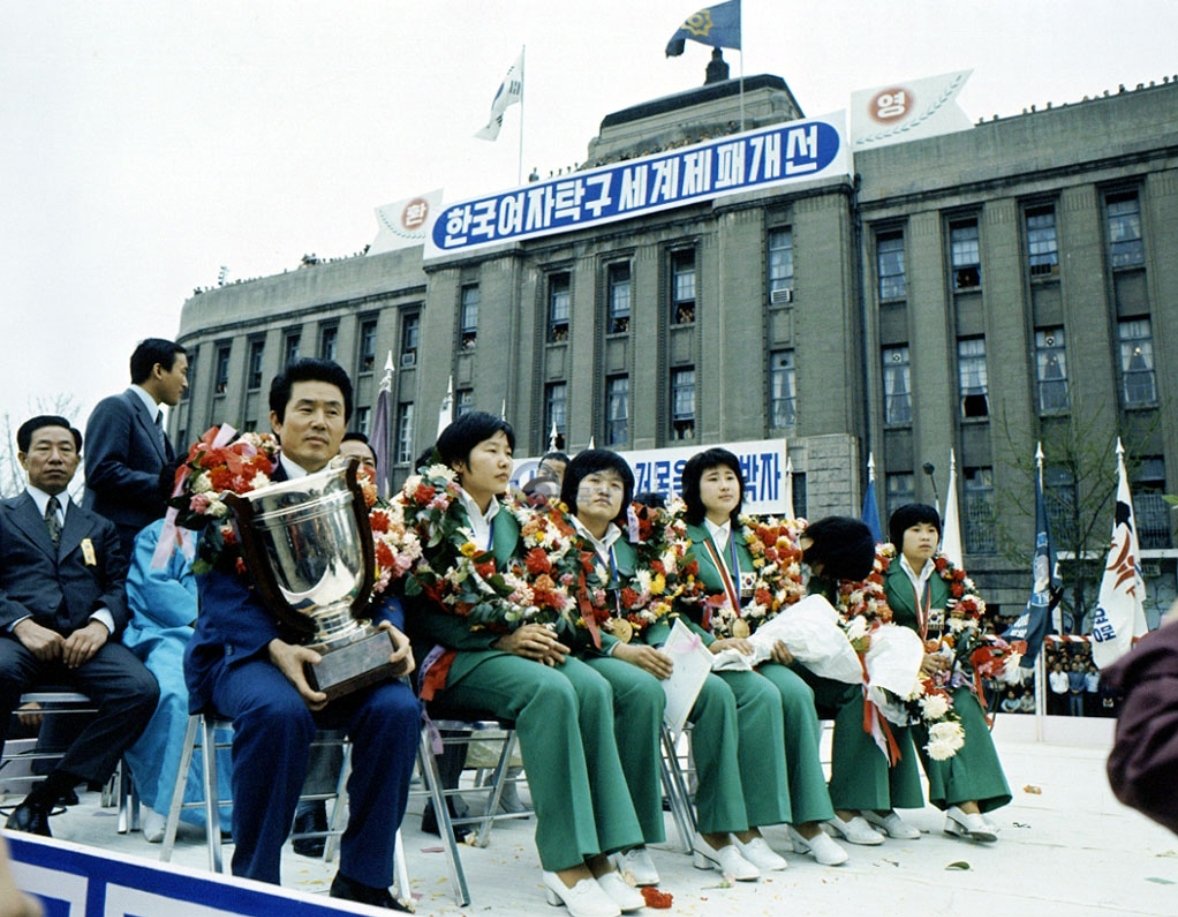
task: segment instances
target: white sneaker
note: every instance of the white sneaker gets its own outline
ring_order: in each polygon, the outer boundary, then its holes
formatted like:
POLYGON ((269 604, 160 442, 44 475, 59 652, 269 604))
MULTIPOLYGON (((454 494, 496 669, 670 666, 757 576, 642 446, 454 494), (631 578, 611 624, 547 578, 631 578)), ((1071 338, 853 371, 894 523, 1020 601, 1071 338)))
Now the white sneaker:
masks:
POLYGON ((542 877, 548 903, 554 906, 564 905, 572 917, 620 917, 621 911, 617 904, 608 896, 595 879, 591 878, 582 879, 571 888, 567 887, 556 873, 543 870, 542 877))
POLYGON ((800 835, 793 826, 788 826, 787 830, 795 851, 799 853, 812 855, 820 865, 829 866, 840 866, 850 858, 846 851, 821 830, 813 838, 807 839, 800 835))
POLYGON ((997 836, 986 823, 980 814, 974 813, 967 814, 955 805, 948 808, 944 830, 946 834, 985 843, 991 843, 997 841, 997 836))
POLYGON ((645 898, 636 888, 628 884, 618 871, 612 871, 596 878, 598 885, 619 908, 624 912, 637 910, 645 906, 645 898))
POLYGON ((758 868, 742 856, 736 846, 730 844, 714 849, 697 831, 693 843, 694 848, 693 865, 699 869, 716 869, 726 876, 738 881, 752 881, 761 877, 758 868))
POLYGON ((837 813, 834 818, 825 823, 837 834, 850 843, 861 845, 872 846, 883 844, 885 839, 883 835, 874 830, 862 816, 854 816, 849 822, 843 820, 837 813))
POLYGON ((789 866, 786 859, 773 851, 767 842, 763 837, 756 837, 747 842, 743 842, 733 834, 732 839, 735 846, 743 857, 763 872, 784 870, 789 866))
POLYGON ((881 815, 871 810, 865 810, 862 814, 863 818, 871 825, 882 831, 888 836, 894 839, 912 840, 921 838, 921 833, 918 829, 907 823, 894 811, 890 811, 885 815, 881 815))
POLYGON ((661 879, 646 847, 636 847, 623 854, 616 854, 613 859, 616 867, 621 874, 633 880, 634 884, 638 886, 657 886, 661 879))

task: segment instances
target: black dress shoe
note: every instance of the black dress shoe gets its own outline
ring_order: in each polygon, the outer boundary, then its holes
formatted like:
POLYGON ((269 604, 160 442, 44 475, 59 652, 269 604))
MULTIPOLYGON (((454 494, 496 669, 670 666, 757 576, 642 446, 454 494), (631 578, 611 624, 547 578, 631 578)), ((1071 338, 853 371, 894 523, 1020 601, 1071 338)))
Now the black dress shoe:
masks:
POLYGON ((49 825, 49 808, 37 803, 26 800, 16 807, 6 822, 6 828, 47 837, 52 837, 49 825))
POLYGON ((410 909, 403 905, 393 897, 387 888, 378 888, 365 885, 348 878, 341 873, 337 873, 330 890, 330 897, 362 903, 380 908, 409 913, 410 909))
MULTIPOLYGON (((293 829, 293 834, 328 831, 328 826, 325 801, 317 800, 296 812, 293 829)), ((295 838, 292 844, 294 851, 301 855, 318 859, 324 855, 326 844, 326 837, 295 838)))

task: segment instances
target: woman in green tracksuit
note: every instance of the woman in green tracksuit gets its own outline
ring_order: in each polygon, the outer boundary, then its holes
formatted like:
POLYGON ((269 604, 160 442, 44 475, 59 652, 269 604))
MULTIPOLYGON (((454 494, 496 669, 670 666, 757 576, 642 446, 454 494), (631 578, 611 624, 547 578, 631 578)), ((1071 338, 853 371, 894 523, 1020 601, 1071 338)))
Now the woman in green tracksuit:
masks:
MULTIPOLYGON (((964 733, 964 745, 952 758, 932 761, 925 750, 927 731, 921 724, 911 727, 929 782, 929 800, 947 813, 945 833, 987 843, 996 840, 995 827, 983 815, 1010 802, 1010 791, 978 699, 968 687, 958 687, 950 693, 964 733)), ((941 535, 941 520, 935 508, 922 504, 909 504, 894 511, 888 528, 897 553, 885 576, 885 590, 896 624, 911 628, 927 640, 930 619, 935 622, 938 610, 943 618, 949 597, 948 584, 937 573, 934 558, 941 535)), ((925 656, 924 672, 943 670, 952 664, 945 656, 934 653, 925 656)))
MULTIPOLYGON (((536 815, 536 840, 550 904, 564 903, 573 916, 605 917, 642 907, 643 897, 620 878, 608 855, 643 843, 643 835, 628 794, 615 791, 626 783, 615 740, 612 691, 607 681, 572 654, 564 636, 540 624, 525 624, 507 632, 472 628, 465 619, 424 601, 408 617, 417 641, 437 647, 431 668, 421 674, 422 693, 449 708, 477 711, 514 720, 536 815)), ((507 489, 512 468, 513 430, 505 421, 487 413, 471 411, 446 427, 434 447, 442 462, 455 471, 463 492, 447 511, 469 530, 470 540, 481 550, 491 549, 500 568, 519 550, 519 525, 499 499, 507 489)))
MULTIPOLYGON (((756 826, 784 822, 791 817, 784 785, 784 734, 780 704, 772 688, 748 672, 734 680, 735 688, 716 676, 709 676, 688 718, 693 724, 693 749, 698 779, 696 799, 700 832, 693 841, 697 867, 715 868, 742 881, 756 879, 761 871, 785 869, 786 862, 769 848, 756 826)), ((613 685, 618 743, 631 797, 648 845, 666 839, 660 789, 660 733, 666 697, 659 682, 672 674, 672 659, 658 649, 668 636, 668 626, 660 621, 636 635, 616 614, 599 634, 600 648, 588 643, 582 652, 588 664, 613 685)), ((614 597, 637 574, 638 556, 615 522, 631 502, 634 480, 626 460, 609 450, 589 450, 579 453, 567 467, 561 492, 587 549, 592 550, 610 579, 609 595, 614 597)), ((623 865, 639 884, 656 884, 659 877, 644 845, 627 852, 623 865)))
MULTIPOLYGON (((754 569, 751 556, 741 536, 738 519, 744 493, 743 477, 737 456, 721 448, 711 448, 692 457, 683 468, 681 485, 687 528, 700 569, 700 578, 708 593, 722 595, 734 608, 741 605, 754 569)), ((788 666, 793 660, 784 644, 778 643, 772 660, 759 665, 755 672, 774 686, 783 710, 787 767, 786 772, 792 816, 790 835, 796 852, 809 853, 822 865, 838 865, 846 861, 848 853, 823 832, 821 824, 835 817, 819 754, 821 730, 815 707, 813 690, 788 666)), ((696 613, 696 622, 714 654, 728 648, 751 654, 751 646, 741 637, 714 639, 703 611, 696 613)), ((719 677, 731 681, 731 672, 718 672, 719 677)))

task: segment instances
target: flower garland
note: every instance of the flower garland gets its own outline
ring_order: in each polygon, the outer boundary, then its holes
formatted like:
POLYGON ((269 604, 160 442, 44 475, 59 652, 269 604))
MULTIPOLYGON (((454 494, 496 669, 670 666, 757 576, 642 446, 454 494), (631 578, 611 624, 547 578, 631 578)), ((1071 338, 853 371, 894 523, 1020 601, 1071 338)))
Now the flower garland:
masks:
POLYGON ((618 571, 618 582, 613 581, 611 572, 593 550, 583 550, 584 592, 588 606, 576 620, 578 627, 586 628, 585 611, 596 625, 609 630, 625 642, 671 613, 676 600, 695 593, 698 582, 698 563, 690 552, 686 526, 678 515, 668 509, 635 503, 627 511, 627 538, 635 550, 636 560, 634 572, 618 571))
POLYGON ((482 550, 474 543, 474 534, 460 500, 460 486, 452 469, 437 463, 408 478, 394 502, 399 503, 404 523, 415 530, 423 552, 406 579, 405 590, 407 595, 424 595, 444 611, 471 620, 475 626, 505 633, 524 623, 552 624, 571 615, 576 606, 569 587, 574 584, 579 560, 575 547, 575 535, 559 507, 531 506, 512 498, 504 502, 500 511, 508 513, 519 523, 524 554, 500 569, 491 550, 482 550))
POLYGON ((785 607, 805 598, 806 590, 801 566, 802 556, 799 540, 805 526, 805 520, 768 517, 762 520, 746 515, 740 517, 741 533, 752 557, 754 577, 751 600, 736 610, 725 593, 709 596, 705 600, 711 611, 710 627, 713 634, 719 638, 746 636, 774 617, 785 607))

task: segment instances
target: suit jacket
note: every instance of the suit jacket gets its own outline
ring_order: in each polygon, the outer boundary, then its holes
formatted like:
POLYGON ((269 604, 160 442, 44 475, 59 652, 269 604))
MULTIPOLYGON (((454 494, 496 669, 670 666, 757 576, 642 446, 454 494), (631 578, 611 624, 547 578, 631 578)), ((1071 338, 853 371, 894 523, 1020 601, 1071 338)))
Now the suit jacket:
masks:
POLYGON ((175 456, 165 433, 164 442, 160 443, 154 417, 134 390, 129 389, 121 394, 108 397, 99 402, 87 422, 84 451, 86 482, 84 506, 122 526, 140 529, 165 514, 166 502, 158 484, 161 467, 175 456))
POLYGON ((124 583, 125 564, 116 528, 110 521, 71 503, 67 509, 58 547, 54 547, 33 497, 26 493, 0 502, 0 629, 6 631, 17 621, 31 614, 36 623, 66 635, 86 625, 92 613, 103 606, 110 611, 118 634, 128 622, 124 583), (88 563, 83 543, 87 538, 93 550, 93 563, 88 563))
MULTIPOLYGON (((214 684, 224 673, 255 659, 269 660, 268 644, 277 637, 295 643, 293 636, 283 630, 241 575, 215 570, 197 575, 198 613, 195 631, 185 650, 184 665, 190 711, 194 713, 211 708, 214 684)), ((373 621, 387 620, 399 629, 404 630, 404 615, 397 599, 392 596, 378 600, 373 606, 373 621)), ((285 471, 280 463, 271 478, 276 482, 287 480, 285 471)))

